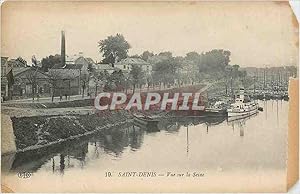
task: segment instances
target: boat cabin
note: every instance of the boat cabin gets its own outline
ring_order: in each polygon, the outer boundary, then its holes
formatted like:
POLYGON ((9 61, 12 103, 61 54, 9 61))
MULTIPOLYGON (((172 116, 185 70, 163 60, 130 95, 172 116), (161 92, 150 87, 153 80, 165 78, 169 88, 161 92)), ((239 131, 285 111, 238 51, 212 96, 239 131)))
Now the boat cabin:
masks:
POLYGON ((251 101, 249 96, 245 95, 245 91, 244 88, 240 88, 240 91, 238 95, 236 96, 235 103, 246 103, 251 101))

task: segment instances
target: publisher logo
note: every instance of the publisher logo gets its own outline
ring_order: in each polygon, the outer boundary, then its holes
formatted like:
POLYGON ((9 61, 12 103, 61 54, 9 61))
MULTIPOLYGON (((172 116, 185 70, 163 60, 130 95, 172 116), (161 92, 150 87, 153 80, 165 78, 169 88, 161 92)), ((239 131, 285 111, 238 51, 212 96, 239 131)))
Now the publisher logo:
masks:
POLYGON ((154 110, 152 109, 161 110, 204 110, 204 106, 203 102, 202 97, 199 93, 157 93, 153 92, 145 93, 135 93, 131 94, 119 93, 108 93, 104 92, 97 95, 94 102, 94 105, 97 110, 113 110, 122 109, 129 110, 133 109, 142 110, 154 110))

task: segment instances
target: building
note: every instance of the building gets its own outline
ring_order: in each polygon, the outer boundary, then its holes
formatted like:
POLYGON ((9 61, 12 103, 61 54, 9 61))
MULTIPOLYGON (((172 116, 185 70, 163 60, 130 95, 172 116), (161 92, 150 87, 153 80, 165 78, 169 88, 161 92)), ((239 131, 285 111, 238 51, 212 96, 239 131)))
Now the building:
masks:
POLYGON ((95 67, 95 62, 90 58, 86 58, 82 56, 80 56, 72 62, 70 63, 69 59, 66 60, 67 63, 64 65, 58 64, 54 65, 52 69, 49 70, 49 74, 53 75, 57 81, 56 85, 58 86, 54 92, 55 96, 62 95, 76 95, 81 94, 82 86, 86 85, 87 88, 90 81, 89 69, 95 67))
POLYGON ((90 58, 86 58, 82 56, 80 56, 72 62, 67 57, 65 65, 59 64, 54 65, 50 70, 49 68, 49 73, 50 77, 53 77, 56 81, 54 90, 54 94, 55 96, 66 95, 70 96, 71 95, 76 95, 81 94, 82 86, 84 84, 88 85, 89 79, 89 68, 94 67, 95 65, 94 61, 90 58))
POLYGON ((80 80, 81 82, 81 77, 85 75, 81 71, 82 65, 66 65, 66 67, 64 68, 54 68, 50 69, 48 74, 51 80, 52 84, 52 91, 54 95, 55 96, 76 95, 80 94, 81 86, 80 88, 81 85, 80 80))
POLYGON ((7 99, 9 95, 9 85, 8 74, 11 70, 12 69, 11 66, 8 65, 8 57, 1 57, 1 96, 3 99, 7 99))
POLYGON ((114 65, 114 67, 119 69, 123 71, 125 73, 129 73, 131 70, 133 65, 135 65, 140 66, 145 73, 150 75, 152 71, 152 65, 149 63, 139 58, 126 58, 118 62, 114 65))
POLYGON ((86 58, 82 56, 78 57, 75 61, 75 65, 82 65, 81 70, 83 72, 88 72, 89 70, 89 68, 93 68, 95 66, 95 62, 90 58, 86 58))
POLYGON ((65 48, 65 35, 63 31, 61 37, 62 38, 61 45, 61 54, 62 62, 59 64, 55 64, 49 71, 49 76, 52 83, 52 89, 54 96, 65 96, 76 95, 81 94, 81 89, 87 87, 90 80, 89 72, 89 68, 93 67, 95 64, 91 58, 87 58, 83 57, 83 53, 81 51, 78 55, 70 56, 66 55, 65 48))
POLYGON ((113 65, 109 64, 102 64, 98 63, 93 67, 95 67, 95 71, 98 72, 103 72, 105 71, 109 73, 110 74, 111 74, 117 69, 111 66, 113 65))
POLYGON ((91 65, 93 66, 97 64, 93 61, 93 59, 89 57, 84 57, 84 56, 83 52, 79 52, 78 54, 70 55, 72 56, 66 55, 65 59, 66 61, 64 62, 68 65, 82 64, 87 67, 89 66, 87 65, 91 65))
POLYGON ((94 66, 96 65, 96 64, 92 58, 88 57, 86 58, 85 58, 88 62, 90 64, 94 66))
POLYGON ((65 61, 66 59, 65 63, 68 64, 75 64, 76 59, 80 58, 78 57, 83 57, 83 52, 79 52, 78 54, 70 55, 66 55, 66 57, 65 61))
POLYGON ((49 80, 49 76, 45 73, 34 67, 16 67, 12 69, 13 79, 12 95, 16 100, 16 98, 31 97, 33 96, 33 94, 41 96, 46 95, 47 97, 50 93, 51 84, 49 80))
POLYGON ((13 67, 11 68, 23 67, 27 67, 27 63, 26 60, 22 59, 24 58, 19 57, 16 59, 12 59, 8 60, 8 64, 11 66, 13 67))
POLYGON ((75 64, 75 61, 78 57, 76 54, 72 56, 66 55, 66 64, 75 64))

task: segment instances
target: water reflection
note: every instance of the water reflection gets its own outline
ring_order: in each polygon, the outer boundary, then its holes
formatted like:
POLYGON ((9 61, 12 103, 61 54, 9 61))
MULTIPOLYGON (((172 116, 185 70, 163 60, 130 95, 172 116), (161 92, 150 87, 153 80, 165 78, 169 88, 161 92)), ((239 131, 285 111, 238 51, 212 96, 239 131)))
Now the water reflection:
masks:
POLYGON ((240 133, 240 137, 244 137, 244 126, 246 125, 246 121, 251 119, 252 118, 256 117, 259 113, 256 113, 250 116, 245 116, 238 118, 228 118, 227 121, 228 125, 230 125, 231 126, 233 131, 237 128, 239 129, 240 133))
MULTIPOLYGON (((249 129, 247 122, 253 120, 257 117, 261 117, 267 119, 268 106, 273 106, 273 101, 269 102, 265 101, 259 103, 263 104, 264 112, 247 117, 235 119, 227 119, 224 117, 214 117, 202 118, 196 117, 174 118, 165 119, 160 122, 156 128, 147 128, 130 123, 121 127, 117 127, 105 130, 84 138, 66 142, 36 151, 27 152, 23 153, 19 153, 14 156, 6 156, 2 158, 2 171, 17 172, 24 171, 35 172, 41 169, 62 175, 68 170, 75 169, 83 169, 87 167, 91 161, 104 159, 108 156, 115 160, 126 160, 122 155, 137 154, 136 152, 145 148, 153 146, 153 154, 164 147, 163 141, 167 141, 168 136, 174 137, 174 146, 180 146, 183 142, 185 145, 185 153, 186 157, 192 157, 192 163, 197 163, 205 158, 200 157, 201 151, 208 152, 201 150, 206 148, 205 143, 209 145, 221 143, 221 137, 224 136, 224 140, 226 144, 230 145, 230 136, 226 135, 228 128, 231 131, 239 130, 239 137, 243 139, 247 137, 247 133, 249 129), (143 145, 146 137, 151 137, 154 139, 159 139, 158 146, 147 144, 143 145), (215 139, 211 138, 203 139, 201 133, 202 129, 207 137, 220 137, 215 139), (203 142, 204 148, 197 148, 203 142), (182 133, 185 138, 178 140, 182 133), (195 149, 199 149, 195 156, 195 149)), ((249 139, 249 145, 254 145, 258 142, 263 146, 264 142, 260 142, 262 129, 250 128, 252 131, 257 130, 256 135, 256 139, 249 139)), ((279 125, 279 110, 277 101, 277 109, 276 116, 277 122, 279 125)), ((286 103, 280 109, 287 109, 287 104, 286 103)), ((171 151, 166 149, 166 155, 171 151)), ((270 115, 275 114, 271 110, 270 115)), ((223 148, 214 148, 218 150, 223 148)), ((160 160, 158 157, 156 160, 160 160)))
POLYGON ((189 142, 188 129, 188 125, 187 127, 187 132, 186 130, 187 136, 187 154, 188 156, 189 148, 189 142))

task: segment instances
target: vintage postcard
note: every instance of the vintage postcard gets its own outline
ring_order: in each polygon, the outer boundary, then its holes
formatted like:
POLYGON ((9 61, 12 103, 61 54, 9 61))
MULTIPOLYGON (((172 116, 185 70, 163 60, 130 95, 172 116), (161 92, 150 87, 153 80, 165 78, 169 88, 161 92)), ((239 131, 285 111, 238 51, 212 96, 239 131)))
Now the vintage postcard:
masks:
POLYGON ((149 1, 145 2, 73 1, 7 1, 1 4, 1 183, 3 192, 286 192, 298 179, 298 109, 299 25, 289 2, 257 1, 252 2, 242 1, 149 1))

